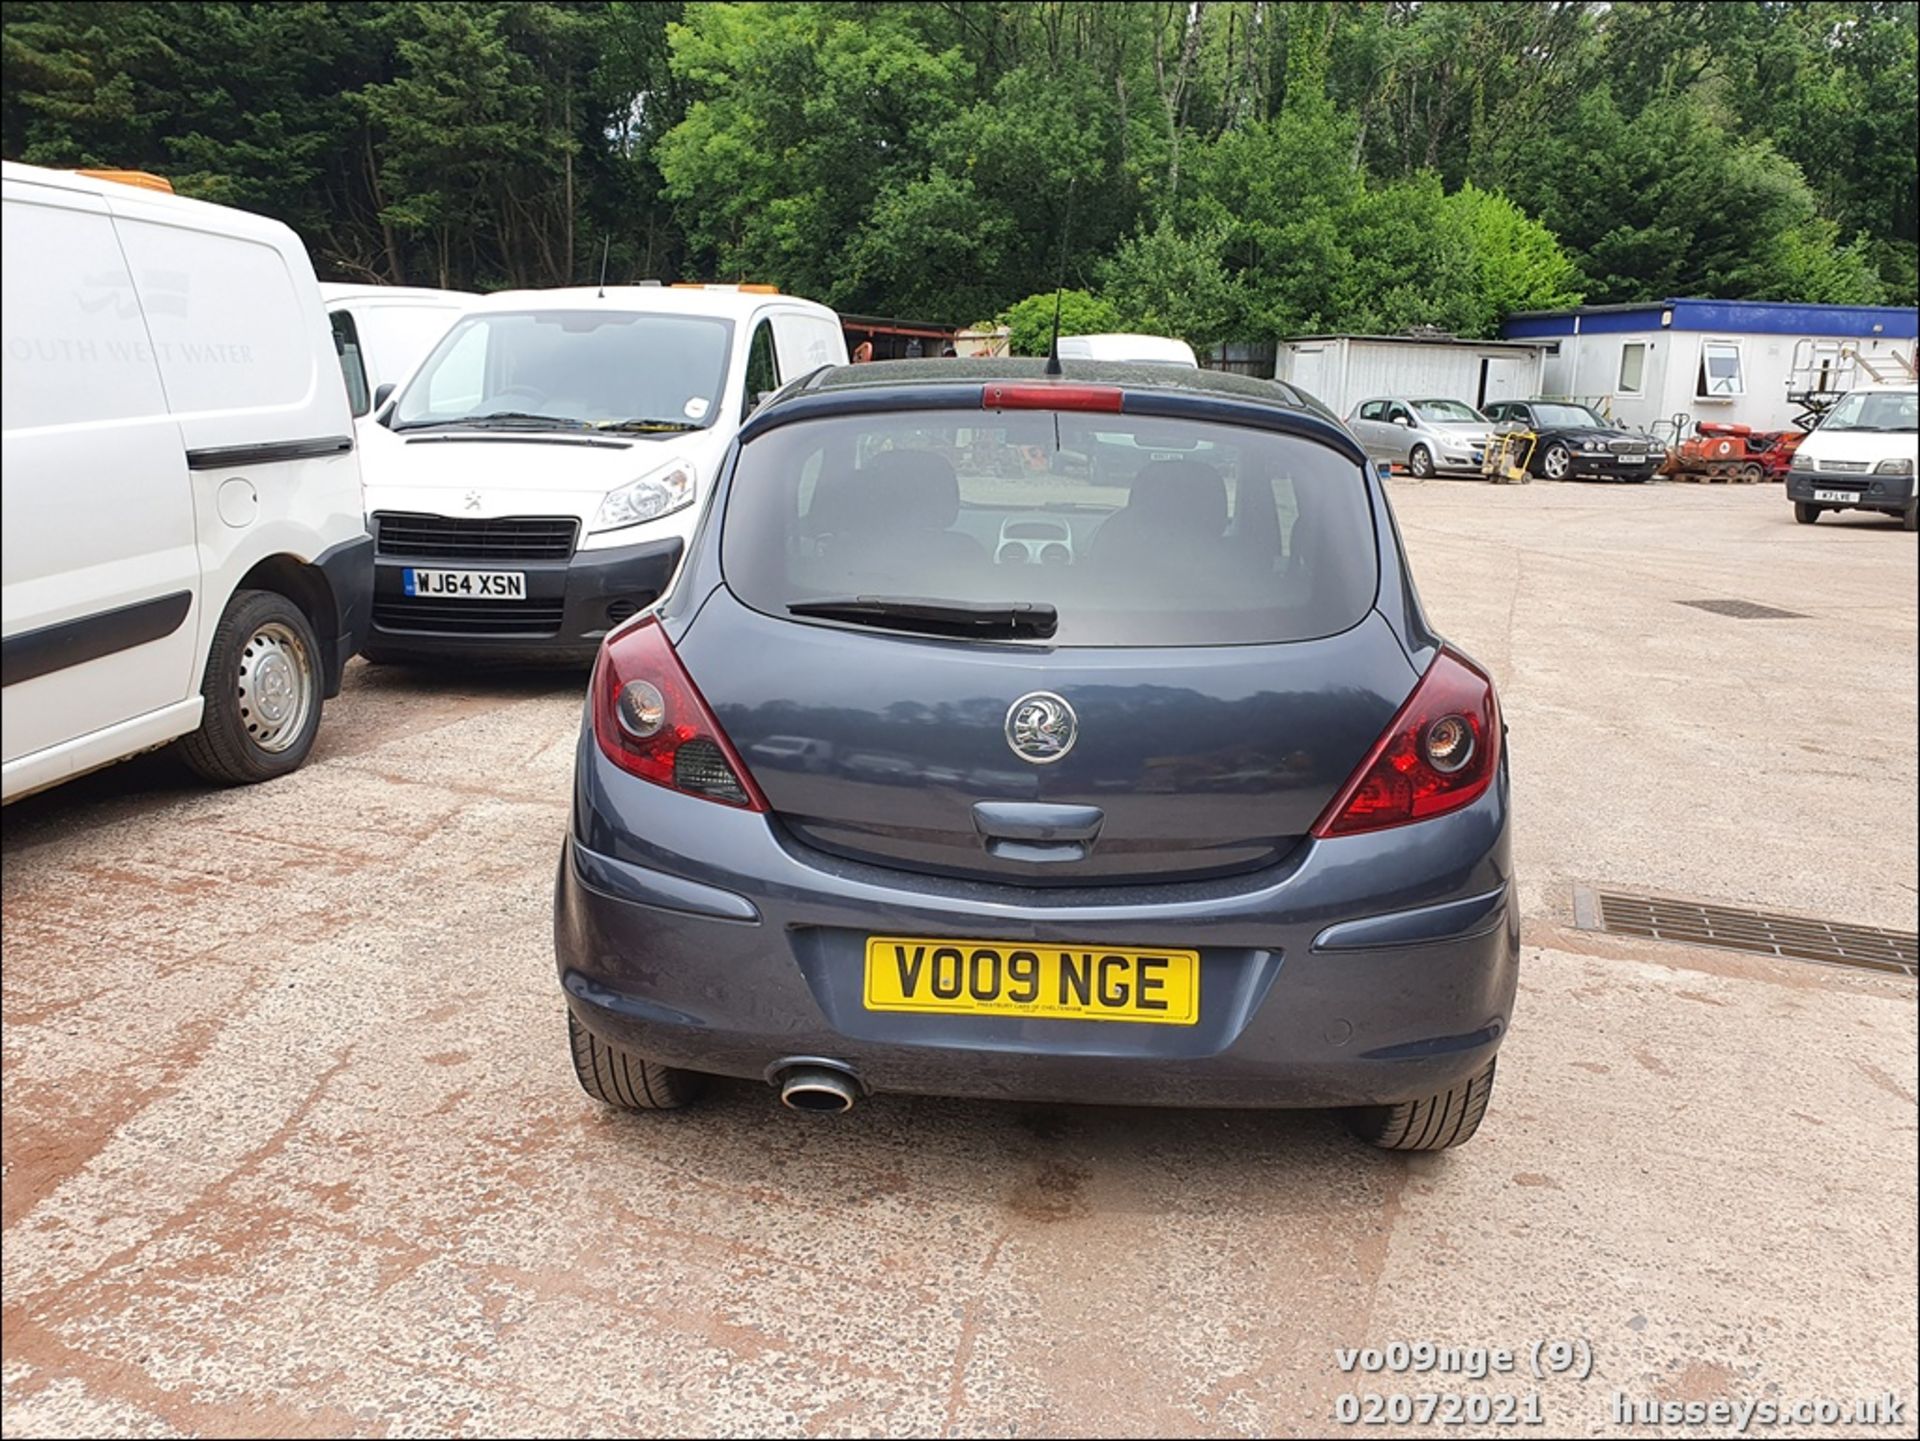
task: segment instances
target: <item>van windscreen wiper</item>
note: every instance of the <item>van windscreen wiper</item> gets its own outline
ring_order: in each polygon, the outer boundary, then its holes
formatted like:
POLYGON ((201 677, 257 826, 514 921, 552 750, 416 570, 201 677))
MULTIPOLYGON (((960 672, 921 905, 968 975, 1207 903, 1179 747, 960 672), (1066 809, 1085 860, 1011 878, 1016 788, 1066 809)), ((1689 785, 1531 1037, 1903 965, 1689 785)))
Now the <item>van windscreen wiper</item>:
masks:
POLYGON ((790 614, 958 637, 1031 636, 1049 639, 1057 629, 1057 608, 1042 602, 970 602, 911 597, 865 595, 823 598, 790 604, 787 608, 790 614))
POLYGON ((698 425, 681 420, 637 418, 626 420, 595 423, 594 429, 605 431, 635 433, 666 432, 682 432, 700 429, 698 425))
POLYGON ((406 422, 393 426, 395 432, 447 428, 498 429, 577 430, 587 429, 586 423, 571 417, 512 411, 497 411, 444 420, 406 422))

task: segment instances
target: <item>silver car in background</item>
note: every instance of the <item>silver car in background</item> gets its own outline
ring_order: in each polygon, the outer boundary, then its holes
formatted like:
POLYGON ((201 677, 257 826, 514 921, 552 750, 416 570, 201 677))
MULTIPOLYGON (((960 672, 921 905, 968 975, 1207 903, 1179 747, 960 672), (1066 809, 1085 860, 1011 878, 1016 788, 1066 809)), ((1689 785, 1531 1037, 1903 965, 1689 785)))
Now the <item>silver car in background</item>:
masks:
POLYGON ((1372 459, 1401 465, 1419 479, 1446 473, 1477 475, 1495 426, 1479 410, 1462 401, 1442 398, 1412 399, 1396 397, 1375 397, 1356 404, 1346 423, 1372 459))

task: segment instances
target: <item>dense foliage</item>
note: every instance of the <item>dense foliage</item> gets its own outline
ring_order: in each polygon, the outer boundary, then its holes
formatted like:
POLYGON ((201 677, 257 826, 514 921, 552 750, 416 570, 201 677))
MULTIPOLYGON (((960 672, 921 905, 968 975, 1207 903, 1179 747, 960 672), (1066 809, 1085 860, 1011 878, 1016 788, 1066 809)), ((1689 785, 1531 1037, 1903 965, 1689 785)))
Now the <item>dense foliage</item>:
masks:
POLYGON ((166 173, 181 191, 276 214, 302 232, 324 277, 484 288, 578 282, 596 274, 606 246, 610 278, 734 277, 770 281, 849 310, 965 323, 1005 313, 1022 335, 1064 272, 1078 321, 1162 329, 1201 344, 1317 329, 1490 331, 1509 309, 1683 294, 1858 302, 1916 300, 1916 5, 1912 3, 1274 3, 1270 0, 1049 0, 1045 3, 549 3, 545 0, 267 4, 11 0, 6 9, 0 131, 6 157, 42 164, 135 167, 166 173))

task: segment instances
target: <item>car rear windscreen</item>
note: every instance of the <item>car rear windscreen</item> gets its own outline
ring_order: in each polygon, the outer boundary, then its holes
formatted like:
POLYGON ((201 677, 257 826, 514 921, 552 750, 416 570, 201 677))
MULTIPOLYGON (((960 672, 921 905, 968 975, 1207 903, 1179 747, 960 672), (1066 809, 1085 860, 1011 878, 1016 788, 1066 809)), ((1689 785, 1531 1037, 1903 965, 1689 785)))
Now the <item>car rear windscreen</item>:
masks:
POLYGON ((1335 450, 1302 437, 1223 424, 1125 415, 940 411, 849 414, 793 423, 762 434, 742 448, 723 517, 722 560, 726 583, 746 604, 781 617, 796 603, 848 597, 893 597, 979 604, 1040 603, 1058 610, 1057 645, 1204 645, 1299 641, 1331 635, 1359 623, 1373 603, 1379 578, 1374 527, 1362 469, 1335 450))

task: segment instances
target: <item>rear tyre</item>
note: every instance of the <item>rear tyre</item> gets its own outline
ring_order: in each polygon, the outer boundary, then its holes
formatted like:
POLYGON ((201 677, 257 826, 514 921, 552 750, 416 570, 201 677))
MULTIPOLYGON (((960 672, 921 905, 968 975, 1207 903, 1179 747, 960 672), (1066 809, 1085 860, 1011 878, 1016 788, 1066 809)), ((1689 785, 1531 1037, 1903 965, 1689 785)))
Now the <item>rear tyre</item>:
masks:
POLYGON ((1425 445, 1416 445, 1411 451, 1409 459, 1409 471, 1417 480, 1430 478, 1435 474, 1432 454, 1425 445))
POLYGON ((215 631, 203 679, 203 720, 198 730, 180 740, 180 754, 191 768, 210 781, 226 785, 251 784, 273 779, 297 769, 308 756, 317 732, 323 702, 319 644, 305 615, 286 597, 265 590, 236 591, 215 631))
POLYGON ((1486 1111, 1497 1064, 1491 1060, 1483 1071, 1437 1095, 1389 1106, 1355 1108, 1346 1114, 1347 1123, 1355 1135, 1378 1148, 1401 1151, 1438 1151, 1463 1144, 1474 1135, 1486 1111))
POLYGON ((1749 463, 1742 467, 1739 473, 1739 479, 1744 483, 1754 484, 1761 483, 1765 477, 1764 469, 1757 463, 1749 463))
POLYGON ((1798 523, 1810 525, 1816 523, 1820 514, 1820 508, 1813 504, 1805 502, 1794 502, 1794 516, 1798 523))
POLYGON ((656 1111, 682 1108, 698 1096, 705 1079, 701 1073, 665 1066, 646 1059, 595 1036, 569 1012, 567 1017, 571 1056, 578 1083, 591 1098, 610 1106, 629 1111, 656 1111))
POLYGON ((1904 530, 1910 533, 1920 529, 1920 498, 1914 502, 1910 502, 1902 518, 1904 530))

